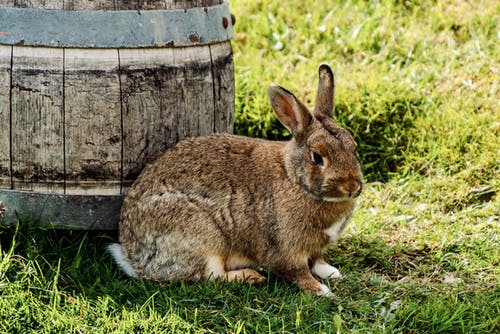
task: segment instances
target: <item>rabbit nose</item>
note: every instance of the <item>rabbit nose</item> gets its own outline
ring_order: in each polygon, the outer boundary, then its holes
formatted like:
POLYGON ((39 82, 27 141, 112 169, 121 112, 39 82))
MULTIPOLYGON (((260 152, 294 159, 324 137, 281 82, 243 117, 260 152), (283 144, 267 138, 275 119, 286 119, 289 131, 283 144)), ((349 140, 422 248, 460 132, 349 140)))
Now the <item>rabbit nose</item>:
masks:
POLYGON ((363 185, 362 181, 356 180, 355 183, 355 188, 353 192, 351 194, 352 197, 357 197, 361 194, 363 186, 363 185))
POLYGON ((354 197, 358 197, 361 193, 362 189, 362 182, 358 180, 351 180, 346 182, 339 187, 341 192, 346 196, 356 198, 354 197))

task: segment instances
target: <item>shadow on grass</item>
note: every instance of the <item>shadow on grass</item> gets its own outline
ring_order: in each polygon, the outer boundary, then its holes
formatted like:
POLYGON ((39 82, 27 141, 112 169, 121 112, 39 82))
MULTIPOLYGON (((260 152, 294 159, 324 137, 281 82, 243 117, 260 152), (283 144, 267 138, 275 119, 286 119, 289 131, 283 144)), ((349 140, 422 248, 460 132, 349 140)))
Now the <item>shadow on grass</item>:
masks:
MULTIPOLYGON (((162 284, 141 280, 130 279, 119 270, 106 250, 106 245, 117 241, 119 234, 115 231, 83 231, 50 229, 27 223, 21 223, 16 227, 3 227, 0 231, 0 240, 3 252, 13 249, 13 254, 24 261, 34 261, 46 279, 50 279, 50 273, 59 275, 59 288, 74 294, 80 293, 93 299, 104 294, 112 296, 115 301, 120 304, 136 300, 140 303, 149 298, 151 292, 159 288, 177 292, 186 292, 188 297, 191 285, 201 290, 205 286, 209 286, 207 290, 225 288, 242 290, 241 285, 219 282, 192 284, 175 283, 169 284, 162 284)), ((348 276, 355 276, 359 273, 368 272, 383 275, 396 281, 408 275, 413 275, 420 267, 432 264, 431 248, 409 249, 402 246, 389 246, 378 240, 361 240, 356 238, 342 239, 340 243, 327 251, 326 258, 348 276)), ((269 293, 273 293, 273 289, 283 289, 295 294, 301 293, 294 285, 283 282, 272 273, 268 273, 268 282, 263 287, 269 293)), ((245 289, 262 289, 262 287, 249 287, 245 285, 245 289)), ((24 269, 21 264, 17 269, 24 269)))
MULTIPOLYGON (((117 232, 51 230, 23 223, 15 227, 0 229, 0 239, 3 258, 11 258, 10 263, 0 275, 3 283, 16 284, 25 289, 31 289, 37 305, 47 299, 47 291, 52 291, 56 283, 57 293, 70 303, 80 303, 82 307, 102 308, 103 300, 107 300, 106 309, 95 311, 120 319, 126 314, 137 312, 139 318, 151 318, 153 314, 172 314, 198 329, 220 332, 238 331, 238 326, 243 326, 253 332, 294 332, 300 329, 306 332, 322 332, 327 328, 362 328, 434 331, 443 321, 440 317, 430 323, 421 309, 433 315, 435 305, 444 309, 452 303, 459 306, 461 321, 475 321, 483 313, 488 317, 488 301, 495 296, 491 294, 485 297, 475 292, 464 292, 459 289, 451 290, 447 287, 410 285, 400 286, 395 283, 408 276, 428 275, 436 261, 431 248, 411 249, 401 246, 389 246, 378 240, 363 240, 353 237, 341 240, 340 244, 329 249, 326 258, 334 265, 338 266, 345 276, 343 280, 329 283, 336 296, 332 299, 319 298, 300 292, 296 286, 285 282, 269 273, 267 282, 259 286, 250 286, 234 283, 214 282, 158 284, 150 281, 129 279, 119 270, 105 250, 106 245, 117 240, 117 232), (456 300, 456 296, 464 296, 470 300, 456 300), (404 307, 395 307, 404 299, 404 307)), ((459 332, 457 323, 450 323, 443 331, 459 332)), ((491 322, 479 329, 493 328, 496 323, 491 322)))

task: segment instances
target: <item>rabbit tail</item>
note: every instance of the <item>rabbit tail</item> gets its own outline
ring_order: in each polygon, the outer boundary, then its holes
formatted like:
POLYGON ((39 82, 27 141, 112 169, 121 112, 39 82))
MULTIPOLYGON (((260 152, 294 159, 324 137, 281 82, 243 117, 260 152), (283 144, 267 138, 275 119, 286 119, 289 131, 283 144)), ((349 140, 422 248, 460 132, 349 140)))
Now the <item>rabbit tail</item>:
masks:
POLYGON ((123 252, 122 246, 118 243, 108 244, 107 248, 109 252, 112 256, 119 267, 129 276, 133 278, 139 278, 138 274, 132 266, 130 262, 127 258, 123 252))

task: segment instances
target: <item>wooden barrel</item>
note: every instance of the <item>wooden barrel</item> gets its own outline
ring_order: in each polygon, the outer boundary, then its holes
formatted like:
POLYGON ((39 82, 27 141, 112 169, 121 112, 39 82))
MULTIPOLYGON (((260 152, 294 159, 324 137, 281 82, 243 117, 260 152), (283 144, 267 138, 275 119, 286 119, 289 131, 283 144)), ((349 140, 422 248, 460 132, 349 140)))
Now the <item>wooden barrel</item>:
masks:
POLYGON ((224 0, 138 0, 132 1, 88 0, 8 0, 0 3, 0 206, 4 207, 3 222, 9 222, 20 214, 58 227, 112 229, 117 227, 122 197, 147 161, 183 138, 217 132, 233 132, 234 78, 231 43, 234 21, 224 0))

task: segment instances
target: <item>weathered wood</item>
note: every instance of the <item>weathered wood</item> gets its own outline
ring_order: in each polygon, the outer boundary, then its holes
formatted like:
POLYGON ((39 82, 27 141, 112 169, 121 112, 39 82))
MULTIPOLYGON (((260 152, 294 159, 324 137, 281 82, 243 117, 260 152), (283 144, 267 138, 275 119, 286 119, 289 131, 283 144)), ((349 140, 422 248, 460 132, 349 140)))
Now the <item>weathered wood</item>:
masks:
POLYGON ((64 0, 15 0, 13 5, 11 5, 12 7, 25 8, 33 8, 54 9, 62 9, 63 7, 64 0))
POLYGON ((165 4, 165 0, 124 0, 120 1, 112 0, 97 0, 93 1, 73 0, 66 0, 64 3, 64 9, 69 10, 144 10, 163 9, 167 9, 165 4))
MULTIPOLYGON (((10 46, 0 46, 0 200, 8 203, 8 214, 3 216, 12 220, 16 219, 15 211, 60 228, 74 228, 113 229, 117 227, 119 209, 123 195, 146 163, 184 138, 218 132, 231 132, 233 128, 234 89, 232 50, 229 42, 232 30, 220 43, 218 39, 201 40, 204 35, 196 35, 189 46, 184 47, 171 43, 151 48, 135 44, 126 48, 116 45, 106 48, 99 48, 94 44, 80 44, 76 47, 62 47, 58 38, 51 49, 44 44, 17 43, 0 38, 0 42, 10 46)), ((199 8, 195 11, 188 11, 193 7, 208 7, 222 4, 223 0, 92 0, 0 0, 0 7, 28 7, 37 12, 52 12, 38 9, 82 10, 81 15, 86 11, 105 10, 114 15, 110 10, 138 10, 143 20, 147 9, 187 9, 181 13, 201 12, 199 8)), ((2 19, 0 23, 0 31, 13 32, 11 24, 2 19)), ((159 24, 158 34, 163 35, 173 27, 159 24)), ((13 18, 8 10, 3 12, 3 18, 13 18)), ((211 8, 201 13, 210 17, 211 8)), ((35 20, 41 29, 48 27, 35 20)), ((27 21, 12 19, 26 25, 27 21)))
POLYGON ((179 48, 173 49, 174 53, 174 64, 179 74, 173 79, 177 85, 177 94, 173 94, 169 100, 172 104, 171 108, 179 108, 177 125, 178 139, 181 140, 190 137, 208 134, 214 132, 214 104, 212 72, 209 49, 208 45, 190 48, 179 48))
MULTIPOLYGON (((72 0, 64 0, 64 9, 67 10, 116 10, 116 3, 121 1, 109 0, 96 0, 92 1, 72 0)), ((158 3, 159 1, 155 1, 158 3)))
POLYGON ((11 97, 12 109, 11 113, 12 121, 12 158, 13 189, 19 189, 58 193, 64 193, 64 172, 62 91, 63 75, 63 50, 59 49, 24 47, 14 47, 12 65, 12 90, 11 97))
POLYGON ((214 121, 214 132, 233 132, 233 126, 234 122, 233 115, 235 90, 234 81, 234 68, 231 43, 227 42, 228 43, 220 43, 209 45, 212 64, 213 80, 213 86, 215 106, 214 121))
POLYGON ((123 173, 125 186, 129 185, 137 176, 144 164, 183 138, 207 134, 216 131, 223 132, 232 131, 232 112, 234 101, 234 90, 233 67, 230 42, 214 45, 174 49, 120 50, 120 73, 122 89, 124 148, 123 152, 124 168, 123 173))
POLYGON ((0 45, 0 188, 11 189, 11 177, 10 172, 11 168, 10 157, 10 88, 11 66, 11 60, 12 46, 4 46, 0 45))
POLYGON ((49 194, 29 191, 9 190, 0 189, 0 200, 5 211, 4 215, 0 215, 0 224, 10 223, 19 219, 36 223, 42 223, 52 227, 70 229, 90 229, 113 230, 118 227, 120 209, 123 199, 121 195, 113 196, 99 196, 73 195, 69 196, 58 194, 49 194))
POLYGON ((93 1, 77 0, 66 0, 64 3, 64 9, 75 10, 142 10, 165 9, 186 9, 196 7, 207 7, 223 3, 223 0, 125 0, 121 1, 111 0, 97 0, 93 1))
POLYGON ((94 194, 109 195, 120 194, 121 164, 121 117, 120 90, 118 70, 118 50, 106 49, 65 49, 65 79, 64 83, 65 101, 65 122, 66 194, 94 194))
POLYGON ((182 9, 196 7, 206 7, 220 4, 224 1, 222 0, 165 0, 165 3, 166 9, 182 9))
POLYGON ((71 11, 67 10, 53 10, 26 8, 0 8, 0 44, 13 45, 57 47, 92 48, 145 48, 193 46, 229 41, 233 34, 232 26, 228 24, 230 15, 228 4, 223 4, 218 6, 193 8, 184 10, 160 10, 150 11, 122 10, 118 11, 88 10, 71 11))
POLYGON ((0 7, 14 7, 15 5, 16 0, 4 0, 0 1, 0 7))
POLYGON ((176 126, 177 108, 169 108, 167 101, 170 95, 175 94, 176 83, 172 80, 176 74, 173 65, 173 50, 168 48, 158 49, 124 49, 119 51, 120 59, 120 78, 122 90, 123 126, 123 181, 125 187, 130 185, 142 169, 144 165, 158 154, 177 142, 177 131, 176 126))
POLYGON ((221 4, 224 0, 120 0, 95 0, 91 1, 87 0, 0 0, 0 7, 34 8, 76 10, 144 10, 167 9, 186 9, 196 7, 206 7, 221 4))
POLYGON ((125 0, 121 1, 109 0, 100 0, 90 3, 90 1, 74 0, 70 0, 65 2, 65 9, 92 10, 103 10, 101 9, 110 10, 148 10, 169 9, 166 4, 165 0, 125 0))

